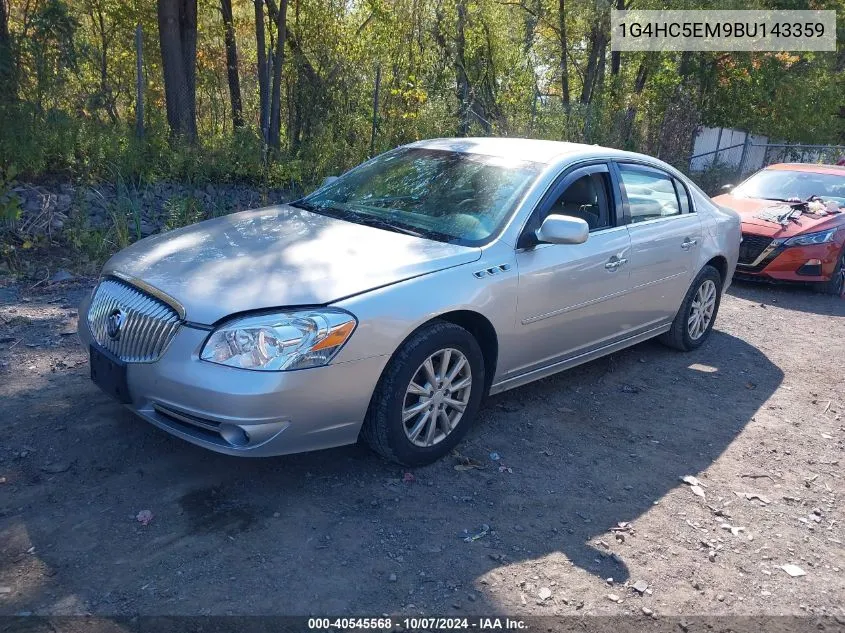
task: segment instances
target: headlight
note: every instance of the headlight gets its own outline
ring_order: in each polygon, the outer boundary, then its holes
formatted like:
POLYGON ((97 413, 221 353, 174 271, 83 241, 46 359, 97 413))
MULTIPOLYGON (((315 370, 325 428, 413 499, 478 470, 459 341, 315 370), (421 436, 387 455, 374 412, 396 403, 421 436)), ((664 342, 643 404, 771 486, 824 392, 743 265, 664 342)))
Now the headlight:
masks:
POLYGON ((802 235, 787 239, 784 244, 786 247, 797 246, 803 246, 821 244, 833 241, 836 229, 830 229, 830 230, 802 235))
POLYGON ((299 310, 242 318, 224 324, 214 331, 205 343, 200 356, 202 360, 245 369, 275 371, 292 370, 327 365, 354 331, 358 321, 350 314, 337 308, 299 310))

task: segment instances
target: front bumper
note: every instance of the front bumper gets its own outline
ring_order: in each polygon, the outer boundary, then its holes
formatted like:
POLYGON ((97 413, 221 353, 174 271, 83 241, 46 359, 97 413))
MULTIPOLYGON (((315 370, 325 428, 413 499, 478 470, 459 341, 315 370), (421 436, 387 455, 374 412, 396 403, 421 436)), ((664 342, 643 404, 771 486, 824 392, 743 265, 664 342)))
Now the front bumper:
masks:
POLYGON ((785 247, 781 244, 772 247, 768 252, 762 253, 763 257, 758 261, 749 263, 738 263, 736 270, 737 275, 742 276, 762 278, 779 281, 812 282, 824 282, 829 280, 834 271, 842 245, 835 241, 819 245, 785 247), (821 263, 816 264, 814 260, 821 263))
MULTIPOLYGON (((323 449, 355 442, 377 382, 389 357, 378 356, 316 368, 286 372, 266 372, 237 369, 199 360, 199 354, 209 331, 182 325, 162 357, 155 363, 127 363, 127 380, 131 401, 127 407, 159 428, 197 445, 225 454, 245 456, 271 456, 323 449)), ((80 307, 79 336, 86 349, 93 341, 87 322, 87 301, 80 307)))

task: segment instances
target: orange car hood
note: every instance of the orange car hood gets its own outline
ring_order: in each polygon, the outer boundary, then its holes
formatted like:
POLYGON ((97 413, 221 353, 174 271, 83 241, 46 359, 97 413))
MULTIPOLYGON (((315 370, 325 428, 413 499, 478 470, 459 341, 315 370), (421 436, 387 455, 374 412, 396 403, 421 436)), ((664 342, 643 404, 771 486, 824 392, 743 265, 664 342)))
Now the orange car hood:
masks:
POLYGON ((788 238, 799 234, 825 230, 825 229, 845 223, 845 213, 833 214, 815 218, 809 215, 804 214, 792 221, 786 226, 755 217, 760 211, 768 207, 779 204, 777 201, 751 198, 739 198, 729 194, 723 194, 712 199, 716 204, 733 209, 741 215, 742 232, 777 238, 788 238))

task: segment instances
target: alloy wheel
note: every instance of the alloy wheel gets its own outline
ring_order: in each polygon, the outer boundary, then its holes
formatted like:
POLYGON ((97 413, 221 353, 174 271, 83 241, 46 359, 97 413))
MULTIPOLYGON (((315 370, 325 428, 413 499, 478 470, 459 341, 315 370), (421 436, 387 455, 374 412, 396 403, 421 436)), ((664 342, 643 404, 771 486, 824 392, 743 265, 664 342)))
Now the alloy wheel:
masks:
POLYGON ((472 375, 469 361, 461 351, 453 348, 446 348, 433 353, 418 367, 407 388, 403 402, 402 421, 406 436, 415 446, 430 447, 444 440, 459 423, 469 402, 472 386, 472 375))
POLYGON ((716 303, 717 291, 715 283, 711 279, 706 279, 701 284, 695 294, 692 301, 687 323, 688 333, 692 340, 698 340, 705 333, 713 318, 716 303))

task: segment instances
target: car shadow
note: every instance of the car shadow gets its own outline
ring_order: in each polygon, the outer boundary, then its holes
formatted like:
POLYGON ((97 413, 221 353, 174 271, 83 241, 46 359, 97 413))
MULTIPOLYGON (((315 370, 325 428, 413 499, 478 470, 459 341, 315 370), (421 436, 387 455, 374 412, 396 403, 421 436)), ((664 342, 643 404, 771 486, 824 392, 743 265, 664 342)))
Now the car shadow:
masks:
POLYGON ((10 393, 3 403, 10 420, 0 437, 11 450, 29 454, 5 461, 8 498, 0 515, 0 540, 8 543, 0 560, 0 575, 12 578, 23 560, 35 559, 43 574, 36 574, 0 607, 1 612, 90 612, 96 614, 288 614, 436 612, 502 612, 502 606, 486 599, 483 584, 515 562, 548 558, 597 578, 630 579, 626 555, 614 536, 630 537, 638 519, 689 474, 698 475, 716 461, 781 383, 784 374, 760 350, 724 332, 715 331, 705 347, 686 355, 649 342, 487 400, 458 454, 414 471, 383 462, 361 446, 250 461, 214 454, 185 443, 153 428, 104 396, 88 381, 84 365, 10 393), (135 514, 148 508, 154 517, 148 525, 141 525, 135 514))
POLYGON ((778 307, 794 311, 833 316, 845 316, 845 299, 836 296, 817 293, 807 284, 789 283, 779 284, 743 279, 734 279, 728 293, 732 295, 763 306, 778 307))

